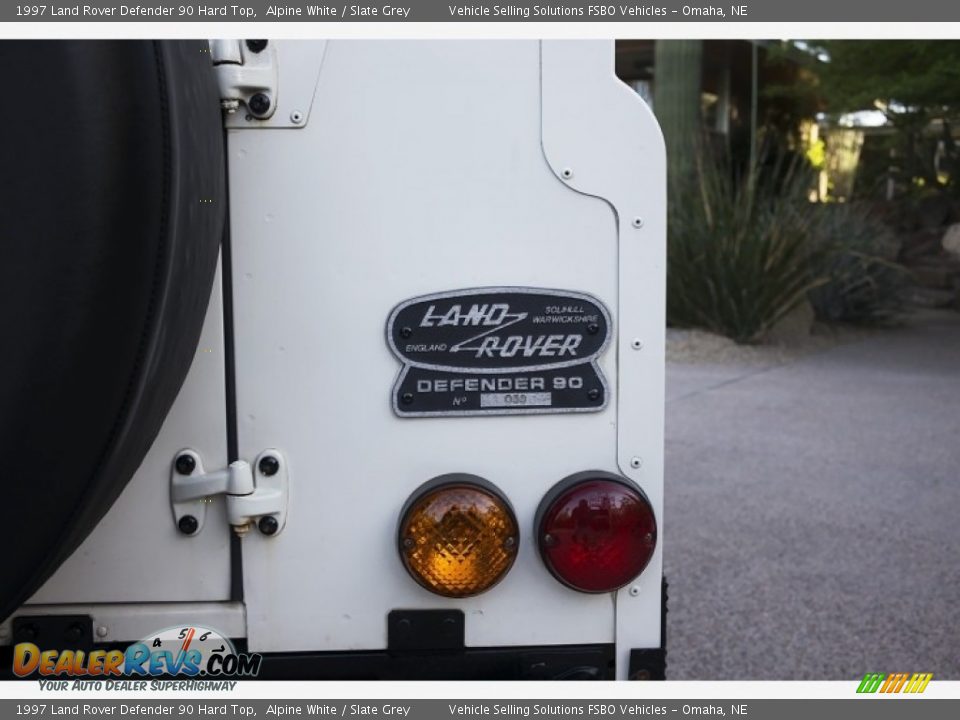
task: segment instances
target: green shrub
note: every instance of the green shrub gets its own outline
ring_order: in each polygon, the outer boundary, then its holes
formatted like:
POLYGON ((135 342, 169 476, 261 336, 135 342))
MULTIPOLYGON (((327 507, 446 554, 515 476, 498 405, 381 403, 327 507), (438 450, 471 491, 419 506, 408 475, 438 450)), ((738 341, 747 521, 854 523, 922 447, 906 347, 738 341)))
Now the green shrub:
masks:
POLYGON ((816 207, 806 197, 810 179, 799 162, 771 161, 769 154, 763 155, 762 171, 751 169, 739 174, 713 152, 699 152, 694 176, 672 188, 669 209, 668 250, 668 323, 675 326, 704 328, 727 336, 739 343, 758 342, 769 329, 806 299, 809 292, 829 280, 822 272, 824 249, 821 244, 808 242, 816 222, 816 207))
POLYGON ((822 321, 876 324, 889 322, 905 309, 905 293, 910 276, 907 270, 895 262, 898 246, 895 235, 886 225, 863 208, 854 204, 832 204, 821 206, 817 227, 816 240, 827 252, 826 274, 830 280, 810 292, 810 300, 817 318, 822 321))

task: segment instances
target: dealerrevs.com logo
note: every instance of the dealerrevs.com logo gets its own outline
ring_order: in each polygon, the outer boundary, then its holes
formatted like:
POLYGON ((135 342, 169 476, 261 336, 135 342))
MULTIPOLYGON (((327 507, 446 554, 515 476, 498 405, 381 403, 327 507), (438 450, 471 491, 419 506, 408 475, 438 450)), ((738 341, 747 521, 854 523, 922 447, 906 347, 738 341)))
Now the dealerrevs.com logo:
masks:
POLYGON ((168 627, 122 649, 97 649, 88 651, 69 649, 42 648, 32 643, 19 643, 13 649, 13 673, 19 677, 38 676, 42 678, 80 678, 99 679, 174 676, 191 678, 228 677, 254 677, 259 673, 262 657, 258 654, 238 653, 230 640, 217 631, 202 626, 168 627))

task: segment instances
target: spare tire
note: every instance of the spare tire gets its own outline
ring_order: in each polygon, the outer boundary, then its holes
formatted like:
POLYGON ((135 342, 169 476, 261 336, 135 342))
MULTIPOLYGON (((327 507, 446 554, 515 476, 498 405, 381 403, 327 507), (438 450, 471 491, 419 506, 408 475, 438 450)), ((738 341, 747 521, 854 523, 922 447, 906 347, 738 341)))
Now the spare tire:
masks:
POLYGON ((0 358, 0 438, 4 516, 0 529, 0 621, 36 591, 100 521, 134 473, 155 438, 192 362, 212 288, 226 208, 224 144, 217 88, 206 42, 132 41, 0 42, 8 105, 4 114, 0 217, 4 274, 0 287, 0 324, 5 338, 0 358))

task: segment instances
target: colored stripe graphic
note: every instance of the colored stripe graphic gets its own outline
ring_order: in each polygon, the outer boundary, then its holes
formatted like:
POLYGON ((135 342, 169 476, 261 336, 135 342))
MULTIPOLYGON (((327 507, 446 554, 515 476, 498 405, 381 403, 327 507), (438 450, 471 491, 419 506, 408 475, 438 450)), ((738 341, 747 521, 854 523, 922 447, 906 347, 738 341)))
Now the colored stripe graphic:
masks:
POLYGON ((910 693, 923 693, 932 678, 932 673, 893 673, 889 674, 877 673, 866 673, 856 691, 858 693, 866 694, 879 693, 883 694, 910 693))

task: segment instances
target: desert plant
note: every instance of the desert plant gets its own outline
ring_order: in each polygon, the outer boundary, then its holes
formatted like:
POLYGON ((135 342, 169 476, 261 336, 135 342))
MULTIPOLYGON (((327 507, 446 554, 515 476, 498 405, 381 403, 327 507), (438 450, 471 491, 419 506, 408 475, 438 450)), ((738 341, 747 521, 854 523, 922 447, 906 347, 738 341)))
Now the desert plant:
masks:
POLYGON ((810 291, 809 297, 817 318, 822 321, 876 324, 889 322, 903 312, 905 305, 905 294, 910 278, 909 272, 895 261, 899 245, 892 231, 864 207, 854 204, 832 204, 821 206, 814 239, 825 251, 827 260, 824 269, 829 281, 810 291))
POLYGON ((815 224, 815 206, 806 199, 810 180, 801 162, 760 152, 759 165, 737 173, 727 159, 712 150, 697 151, 695 177, 671 190, 668 238, 668 322, 673 326, 701 327, 727 336, 740 343, 756 342, 781 319, 801 304, 811 290, 828 280, 821 272, 824 249, 807 241, 815 224))

